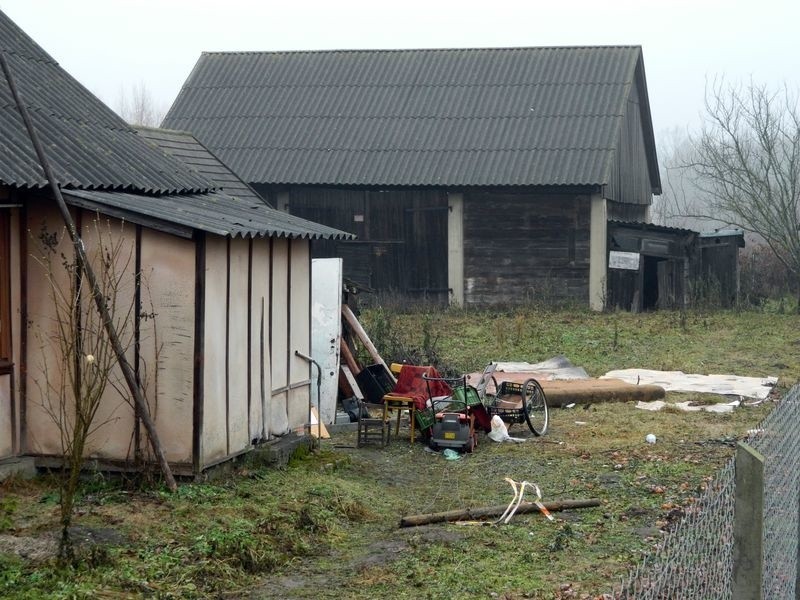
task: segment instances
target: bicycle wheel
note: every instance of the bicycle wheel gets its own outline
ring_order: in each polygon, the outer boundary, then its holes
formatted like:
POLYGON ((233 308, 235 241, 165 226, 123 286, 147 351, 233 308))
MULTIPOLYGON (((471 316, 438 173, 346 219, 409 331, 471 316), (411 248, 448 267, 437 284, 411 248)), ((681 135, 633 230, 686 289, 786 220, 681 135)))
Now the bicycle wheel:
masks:
POLYGON ((543 390, 538 382, 534 379, 529 379, 522 385, 522 409, 529 428, 534 435, 541 436, 545 434, 548 426, 549 420, 548 410, 546 398, 543 390))

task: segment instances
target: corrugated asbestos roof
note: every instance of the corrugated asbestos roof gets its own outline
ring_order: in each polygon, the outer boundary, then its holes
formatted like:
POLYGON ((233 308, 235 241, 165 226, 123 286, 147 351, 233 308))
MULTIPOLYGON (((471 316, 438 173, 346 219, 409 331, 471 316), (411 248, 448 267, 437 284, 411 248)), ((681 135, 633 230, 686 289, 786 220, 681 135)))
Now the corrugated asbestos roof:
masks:
POLYGON ((203 53, 165 119, 164 126, 190 131, 244 180, 257 183, 292 184, 423 186, 600 185, 607 183, 628 97, 643 55, 639 46, 595 47, 245 53, 203 53))
POLYGON ((353 239, 353 235, 270 208, 261 198, 254 201, 231 196, 223 192, 215 191, 207 193, 153 196, 109 191, 81 190, 65 190, 64 195, 67 202, 90 209, 94 209, 139 223, 147 224, 140 216, 148 217, 156 222, 163 222, 224 236, 239 237, 277 237, 319 239, 353 239))
POLYGON ((610 228, 613 226, 623 228, 657 232, 683 234, 693 234, 697 236, 698 232, 694 230, 642 222, 638 221, 625 221, 611 220, 607 222, 610 228))
MULTIPOLYGON (((272 208, 268 203, 189 133, 180 131, 142 127, 136 127, 138 134, 210 180, 220 190, 214 193, 176 198, 159 202, 154 199, 135 198, 136 209, 155 218, 189 226, 209 232, 234 236, 256 236, 325 239, 355 239, 354 235, 306 220, 272 208)), ((115 196, 100 198, 95 194, 92 201, 109 203, 115 205, 126 200, 115 196)))
MULTIPOLYGON (((0 10, 0 50, 4 53, 15 83, 30 114, 56 177, 68 202, 143 223, 160 226, 179 235, 189 235, 195 229, 226 236, 348 239, 354 236, 273 209, 189 135, 165 131, 145 130, 138 133, 67 73, 0 10)), ((20 188, 42 188, 47 183, 6 78, 0 72, 0 183, 20 188)))
MULTIPOLYGON (((135 190, 148 193, 193 192, 203 191, 212 188, 207 180, 145 142, 119 117, 65 71, 0 10, 0 49, 4 54, 20 95, 27 107, 57 179, 62 186, 78 188, 135 190)), ((19 188, 40 188, 47 183, 5 75, 0 72, 0 182, 19 188)))
POLYGON ((199 173, 213 184, 215 188, 220 189, 230 195, 253 202, 261 202, 267 204, 249 185, 244 182, 195 138, 189 132, 134 126, 138 134, 171 156, 176 157, 183 163, 199 173))

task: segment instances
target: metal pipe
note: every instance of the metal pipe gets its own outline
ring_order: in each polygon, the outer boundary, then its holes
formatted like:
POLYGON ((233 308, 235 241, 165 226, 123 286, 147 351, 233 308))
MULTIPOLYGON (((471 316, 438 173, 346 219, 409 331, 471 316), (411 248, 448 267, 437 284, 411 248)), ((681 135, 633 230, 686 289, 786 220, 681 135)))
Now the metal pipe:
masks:
MULTIPOLYGON (((318 412, 317 419, 318 423, 317 448, 321 448, 321 441, 322 437, 321 432, 322 427, 321 418, 321 367, 317 361, 310 356, 295 349, 295 356, 299 357, 316 366, 318 371, 317 380, 317 390, 318 412)), ((309 431, 311 426, 312 406, 312 401, 310 393, 309 395, 309 407, 308 411, 309 431)))

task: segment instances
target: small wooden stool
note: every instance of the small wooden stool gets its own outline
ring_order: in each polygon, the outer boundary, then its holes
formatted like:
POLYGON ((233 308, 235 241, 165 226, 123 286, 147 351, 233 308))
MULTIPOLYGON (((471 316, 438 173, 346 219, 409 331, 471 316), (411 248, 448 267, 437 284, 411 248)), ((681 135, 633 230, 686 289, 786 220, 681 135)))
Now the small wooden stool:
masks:
POLYGON ((358 421, 357 440, 357 447, 360 448, 369 443, 375 443, 382 447, 384 447, 388 441, 389 435, 389 429, 385 405, 373 404, 364 405, 367 409, 371 408, 376 411, 383 407, 382 415, 377 418, 370 416, 365 416, 361 415, 358 421))
POLYGON ((399 436, 399 431, 401 416, 403 411, 409 411, 410 440, 413 445, 415 438, 415 402, 413 398, 400 395, 395 395, 390 393, 383 396, 384 404, 384 415, 387 422, 389 421, 389 412, 397 411, 397 417, 395 431, 395 437, 399 436))

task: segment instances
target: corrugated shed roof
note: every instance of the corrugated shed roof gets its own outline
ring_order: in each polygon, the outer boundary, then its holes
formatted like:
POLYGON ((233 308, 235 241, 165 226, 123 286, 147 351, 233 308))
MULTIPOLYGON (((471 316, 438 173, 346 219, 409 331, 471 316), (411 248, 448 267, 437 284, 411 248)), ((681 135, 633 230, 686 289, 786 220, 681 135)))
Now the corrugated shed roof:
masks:
POLYGON ((163 125, 190 131, 246 181, 279 184, 430 186, 601 185, 607 182, 629 93, 643 54, 639 46, 599 47, 232 53, 203 53, 166 117, 163 125))
POLYGON ((206 193, 154 196, 111 191, 81 190, 65 190, 64 195, 67 202, 90 209, 109 210, 116 216, 125 218, 127 214, 133 222, 143 222, 138 217, 145 216, 158 222, 164 222, 223 236, 238 237, 278 237, 316 239, 354 239, 353 235, 270 208, 260 198, 252 200, 231 196, 223 192, 215 191, 206 193))
POLYGON ((177 158, 188 167, 196 171, 211 182, 215 188, 219 189, 232 196, 249 201, 266 203, 249 185, 244 182, 194 137, 190 133, 173 130, 136 126, 135 131, 149 142, 154 144, 169 155, 177 158))
POLYGON ((698 235, 697 231, 689 229, 668 226, 642 222, 611 220, 607 222, 609 226, 614 226, 623 228, 636 229, 647 231, 670 233, 683 234, 690 235, 688 234, 698 235))
MULTIPOLYGON (((0 46, 22 99, 27 107, 59 183, 66 187, 94 189, 126 189, 149 193, 192 192, 208 190, 212 187, 207 180, 145 142, 119 117, 65 71, 0 10, 0 46)), ((6 78, 0 73, 0 182, 19 188, 39 188, 47 183, 6 78)))

